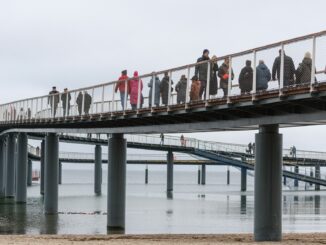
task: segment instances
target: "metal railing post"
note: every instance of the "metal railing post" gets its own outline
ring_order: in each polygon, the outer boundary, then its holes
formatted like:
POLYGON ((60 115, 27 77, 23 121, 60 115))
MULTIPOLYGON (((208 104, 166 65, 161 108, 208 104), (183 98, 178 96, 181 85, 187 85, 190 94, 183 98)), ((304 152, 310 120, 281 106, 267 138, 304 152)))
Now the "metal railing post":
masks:
POLYGON ((279 94, 280 96, 283 95, 284 81, 284 44, 282 44, 281 47, 281 55, 280 70, 280 90, 279 94))
POLYGON ((113 88, 112 92, 113 90, 112 95, 112 103, 111 108, 112 106, 111 110, 111 114, 113 114, 114 110, 114 106, 115 94, 115 85, 117 84, 113 84, 113 88))
POLYGON ((137 79, 138 83, 138 87, 137 100, 137 114, 140 108, 141 100, 141 81, 138 77, 137 79))
POLYGON ((94 114, 94 103, 95 105, 97 104, 93 102, 95 102, 94 94, 94 90, 96 89, 92 88, 92 95, 91 110, 91 114, 94 114))
POLYGON ((82 106, 81 111, 82 109, 81 113, 81 116, 85 115, 84 110, 85 112, 85 92, 86 91, 82 92, 82 97, 83 95, 82 100, 82 106))
POLYGON ((256 72, 257 62, 256 58, 257 58, 256 50, 254 50, 253 53, 253 78, 252 95, 252 99, 253 101, 256 100, 257 85, 257 81, 256 72))
POLYGON ((228 85, 227 101, 227 103, 231 103, 231 98, 230 100, 232 85, 232 58, 230 55, 229 60, 229 70, 228 85))
POLYGON ((156 77, 155 72, 152 77, 152 96, 151 100, 152 99, 151 107, 153 110, 155 99, 155 89, 156 77))
POLYGON ((124 105, 123 111, 125 112, 127 108, 127 104, 128 94, 128 80, 125 80, 125 94, 123 103, 124 105))
POLYGON ((64 118, 66 119, 68 115, 68 106, 69 98, 68 98, 70 93, 68 91, 66 94, 66 98, 65 113, 65 117, 64 118))
POLYGON ((208 105, 208 101, 210 98, 210 81, 211 75, 210 77, 211 73, 211 66, 213 67, 214 64, 210 64, 212 63, 209 61, 207 63, 207 74, 206 89, 206 99, 205 97, 206 102, 206 106, 208 105))
POLYGON ((52 96, 52 118, 55 118, 55 111, 54 98, 54 93, 52 96))
MULTIPOLYGON (((104 100, 105 90, 105 86, 103 86, 102 89, 101 106, 101 114, 103 114, 104 110, 104 100)), ((114 91, 114 88, 113 89, 114 91)))
POLYGON ((315 89, 314 85, 315 83, 315 68, 316 52, 316 37, 314 36, 312 40, 313 40, 312 53, 312 57, 311 55, 312 60, 311 73, 311 77, 310 92, 313 92, 315 89))

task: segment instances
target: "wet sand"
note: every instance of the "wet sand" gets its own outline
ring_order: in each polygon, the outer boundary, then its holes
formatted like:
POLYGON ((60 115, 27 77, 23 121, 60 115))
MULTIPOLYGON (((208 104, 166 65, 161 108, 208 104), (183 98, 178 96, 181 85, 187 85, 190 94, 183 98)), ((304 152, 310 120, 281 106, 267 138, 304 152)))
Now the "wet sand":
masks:
MULTIPOLYGON (((276 244, 272 242, 258 243, 254 243, 252 234, 229 234, 225 235, 106 235, 92 235, 88 236, 80 235, 42 235, 38 236, 20 235, 0 235, 0 244, 28 244, 32 245, 45 244, 49 245, 56 244, 62 245, 71 244, 75 245, 76 244, 90 245, 97 244, 108 244, 119 245, 140 244, 144 245, 151 244, 180 244, 184 245, 195 244, 276 244)), ((326 244, 326 233, 314 233, 304 234, 286 234, 283 236, 283 240, 281 244, 326 244)))

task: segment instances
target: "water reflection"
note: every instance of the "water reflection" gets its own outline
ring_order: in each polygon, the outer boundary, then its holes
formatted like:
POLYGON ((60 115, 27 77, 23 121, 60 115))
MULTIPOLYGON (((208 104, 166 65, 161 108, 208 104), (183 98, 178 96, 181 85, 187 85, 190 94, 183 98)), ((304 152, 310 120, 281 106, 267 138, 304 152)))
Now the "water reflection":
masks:
POLYGON ((314 198, 314 202, 315 214, 318 215, 320 214, 320 199, 321 199, 319 195, 315 195, 314 198))
POLYGON ((57 234, 58 232, 58 219, 59 219, 57 214, 53 214, 49 215, 50 214, 44 214, 42 220, 42 225, 40 230, 40 234, 57 234))
POLYGON ((245 195, 241 195, 241 205, 240 214, 246 214, 247 210, 247 196, 245 195))

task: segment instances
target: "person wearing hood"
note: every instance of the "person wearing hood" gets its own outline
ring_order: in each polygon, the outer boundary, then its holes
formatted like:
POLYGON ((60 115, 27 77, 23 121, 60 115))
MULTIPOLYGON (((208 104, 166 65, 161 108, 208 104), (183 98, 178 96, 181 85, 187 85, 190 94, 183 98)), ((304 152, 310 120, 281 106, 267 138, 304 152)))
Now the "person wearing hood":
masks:
POLYGON ((200 95, 201 83, 198 78, 197 76, 193 76, 191 80, 192 80, 192 82, 190 94, 190 101, 193 102, 200 100, 200 95))
MULTIPOLYGON (((284 66, 283 64, 284 72, 284 79, 283 86, 285 87, 291 85, 293 85, 295 80, 294 78, 295 72, 295 68, 294 63, 291 57, 285 55, 285 51, 284 54, 284 66)), ((274 82, 276 80, 276 76, 277 74, 277 79, 280 84, 281 73, 280 75, 281 65, 281 55, 282 51, 280 49, 279 51, 279 56, 275 58, 273 65, 272 72, 272 78, 274 82)))
POLYGON ((214 55, 211 60, 211 64, 210 73, 211 74, 209 88, 209 95, 211 96, 215 96, 217 95, 218 87, 218 83, 217 74, 218 70, 217 57, 214 55))
MULTIPOLYGON (((208 63, 206 62, 207 63, 199 64, 195 67, 195 75, 199 80, 201 83, 200 93, 199 94, 200 98, 202 98, 202 94, 206 94, 206 90, 207 78, 208 67, 208 63)), ((208 49, 204 49, 203 52, 202 56, 197 59, 197 63, 205 61, 207 61, 210 59, 209 56, 209 51, 208 49)))
POLYGON ((160 85, 160 91, 162 99, 162 104, 164 105, 168 105, 168 98, 169 90, 170 88, 171 92, 173 91, 172 84, 173 86, 173 82, 171 78, 171 85, 170 87, 169 83, 170 78, 167 71, 166 73, 165 73, 160 85))
MULTIPOLYGON (((220 79, 220 87, 222 88, 225 98, 228 94, 228 90, 229 76, 229 60, 227 57, 224 61, 224 63, 220 66, 218 71, 218 75, 220 79)), ((233 68, 231 71, 231 80, 235 79, 234 78, 233 68)))
POLYGON ((312 63, 311 54, 308 52, 307 51, 302 61, 299 65, 296 71, 296 84, 306 84, 311 82, 312 63))
POLYGON ((186 97, 187 83, 187 79, 185 75, 182 75, 179 81, 175 87, 175 89, 177 93, 177 102, 178 104, 185 103, 186 101, 186 97))
POLYGON ((142 108, 143 100, 142 92, 143 88, 143 84, 142 80, 138 78, 138 73, 136 70, 134 73, 134 76, 132 80, 130 80, 129 86, 130 102, 132 109, 133 110, 137 110, 138 100, 139 98, 140 100, 140 104, 139 102, 140 108, 142 108), (140 96, 139 94, 140 91, 140 96))
POLYGON ((252 91, 253 77, 253 70, 251 66, 251 61, 247 59, 245 67, 243 68, 242 69, 239 76, 239 85, 241 92, 241 94, 250 93, 251 89, 252 91))
POLYGON ((256 89, 257 91, 262 90, 267 90, 268 86, 268 83, 271 79, 271 73, 269 69, 265 64, 263 60, 261 60, 260 59, 259 64, 256 69, 256 89))
POLYGON ((128 99, 128 94, 127 94, 129 85, 129 81, 127 81, 127 89, 126 86, 126 80, 130 79, 129 78, 127 75, 127 70, 123 70, 121 73, 121 75, 118 80, 120 81, 118 83, 117 81, 115 88, 115 92, 117 93, 119 89, 120 95, 120 100, 122 108, 124 111, 125 101, 125 97, 127 96, 127 101, 128 99))
POLYGON ((160 103, 160 80, 156 74, 155 76, 155 80, 154 82, 152 77, 149 83, 148 84, 149 89, 150 87, 149 94, 149 107, 152 107, 152 103, 153 87, 155 87, 154 92, 154 105, 157 107, 159 107, 160 103))

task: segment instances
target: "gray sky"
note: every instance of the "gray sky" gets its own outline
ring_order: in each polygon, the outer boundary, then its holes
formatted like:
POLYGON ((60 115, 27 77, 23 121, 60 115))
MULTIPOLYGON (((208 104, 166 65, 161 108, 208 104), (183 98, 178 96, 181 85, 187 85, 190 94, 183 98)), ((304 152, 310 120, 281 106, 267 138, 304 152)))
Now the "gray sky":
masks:
MULTIPOLYGON (((230 0, 226 1, 214 0, 193 1, 189 0, 121 0, 117 1, 83 0, 47 0, 11 1, 0 0, 0 80, 3 89, 0 90, 0 103, 48 93, 52 85, 56 85, 60 91, 65 87, 72 89, 117 79, 121 70, 126 68, 131 72, 135 70, 144 73, 194 62, 201 55, 203 48, 208 48, 212 54, 223 55, 285 39, 320 31, 325 29, 326 17, 325 12, 326 4, 324 0, 307 1, 303 0, 275 0, 271 1, 255 0, 230 0)), ((308 127, 283 130, 285 147, 295 144, 300 148, 324 150, 325 127, 308 127)), ((254 140, 254 131, 249 132, 196 134, 196 137, 211 140, 245 143, 254 140)), ((319 45, 317 69, 325 67, 322 58, 326 56, 325 46, 319 45)), ((295 48, 289 51, 298 64, 305 51, 295 48)))

